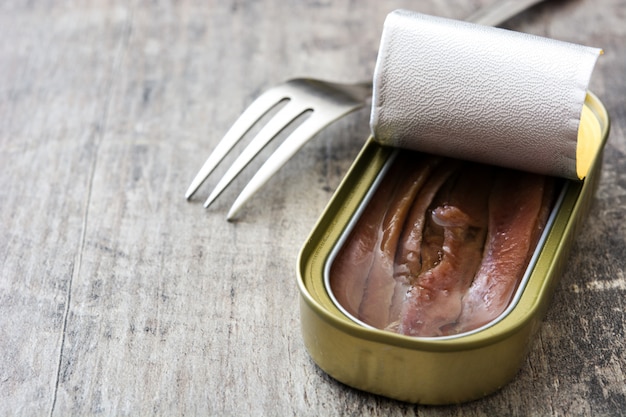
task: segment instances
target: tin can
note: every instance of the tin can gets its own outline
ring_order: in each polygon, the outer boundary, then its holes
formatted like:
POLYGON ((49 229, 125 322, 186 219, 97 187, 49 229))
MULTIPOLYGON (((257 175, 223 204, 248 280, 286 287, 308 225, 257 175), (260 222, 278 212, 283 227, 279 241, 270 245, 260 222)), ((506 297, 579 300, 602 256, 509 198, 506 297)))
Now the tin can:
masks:
MULTIPOLYGON (((394 154, 403 151, 379 145, 370 137, 329 203, 300 252, 298 260, 298 278, 302 334, 306 349, 318 366, 332 377, 351 387, 407 402, 425 404, 445 404, 469 401, 492 393, 514 378, 527 355, 533 336, 537 331, 563 269, 576 234, 588 210, 600 175, 602 152, 598 153, 589 175, 582 181, 563 180, 564 185, 549 224, 513 300, 506 311, 489 325, 477 331, 441 338, 412 337, 368 327, 354 320, 335 302, 327 284, 329 265, 342 239, 346 235, 394 154)), ((592 135, 603 147, 609 133, 609 118, 604 107, 597 97, 589 93, 585 101, 585 109, 580 128, 584 135, 592 135)))

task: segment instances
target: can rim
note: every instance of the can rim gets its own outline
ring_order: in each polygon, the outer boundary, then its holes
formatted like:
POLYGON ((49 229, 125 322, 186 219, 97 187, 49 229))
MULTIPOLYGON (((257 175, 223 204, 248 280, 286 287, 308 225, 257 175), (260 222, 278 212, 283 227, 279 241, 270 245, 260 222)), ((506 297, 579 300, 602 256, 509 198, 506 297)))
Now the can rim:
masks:
MULTIPOLYGON (((311 258, 320 254, 311 252, 310 244, 316 241, 316 233, 338 203, 338 194, 333 196, 299 254, 297 261, 297 282, 301 297, 301 302, 305 302, 323 320, 340 331, 360 339, 415 350, 447 352, 471 349, 496 343, 519 331, 530 323, 541 307, 540 301, 543 294, 552 287, 554 279, 550 279, 558 268, 558 260, 562 258, 561 253, 567 250, 560 242, 569 236, 570 242, 575 232, 575 225, 572 219, 576 219, 584 204, 579 197, 585 187, 593 187, 594 178, 589 177, 582 181, 571 181, 562 203, 564 208, 569 214, 557 220, 548 234, 537 263, 541 265, 542 273, 538 274, 536 265, 531 273, 525 289, 521 295, 517 305, 497 323, 478 332, 448 339, 407 336, 382 330, 367 328, 342 316, 339 310, 331 311, 312 295, 305 281, 306 269, 310 268, 311 258), (541 280, 539 275, 549 277, 541 280)), ((601 142, 605 145, 610 128, 609 116, 604 106, 593 93, 588 92, 585 102, 601 124, 601 142)), ((353 165, 338 188, 342 189, 350 175, 357 167, 353 165)), ((592 166, 598 168, 603 154, 599 151, 592 166)), ((371 152, 368 148, 372 141, 371 136, 366 146, 362 150, 357 160, 366 152, 371 152)), ((375 151, 389 153, 391 149, 375 149, 375 151)), ((325 244, 328 236, 323 234, 322 239, 325 244)), ((320 264, 319 258, 315 263, 320 264)), ((320 261, 326 263, 327 259, 320 261)))

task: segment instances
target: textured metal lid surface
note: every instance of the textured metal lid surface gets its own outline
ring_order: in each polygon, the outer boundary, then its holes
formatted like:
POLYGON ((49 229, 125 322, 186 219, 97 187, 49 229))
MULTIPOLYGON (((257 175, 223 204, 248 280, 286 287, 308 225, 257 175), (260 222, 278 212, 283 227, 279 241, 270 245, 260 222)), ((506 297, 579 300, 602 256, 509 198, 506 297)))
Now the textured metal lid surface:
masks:
POLYGON ((579 122, 591 73, 602 50, 517 32, 400 10, 390 14, 385 22, 374 79, 374 91, 371 120, 373 136, 382 144, 545 174, 575 179, 579 177, 576 168, 576 151, 579 122))

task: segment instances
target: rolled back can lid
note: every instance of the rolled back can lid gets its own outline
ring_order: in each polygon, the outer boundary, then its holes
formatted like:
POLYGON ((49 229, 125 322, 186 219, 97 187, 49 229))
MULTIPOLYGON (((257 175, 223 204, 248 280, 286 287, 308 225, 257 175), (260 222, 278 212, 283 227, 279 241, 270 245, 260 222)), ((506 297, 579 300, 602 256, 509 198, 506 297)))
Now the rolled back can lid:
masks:
POLYGON ((374 78, 374 91, 370 124, 374 138, 382 144, 572 179, 584 178, 601 145, 586 142, 587 135, 579 134, 580 119, 592 71, 602 50, 522 33, 399 10, 390 14, 385 22, 374 78))

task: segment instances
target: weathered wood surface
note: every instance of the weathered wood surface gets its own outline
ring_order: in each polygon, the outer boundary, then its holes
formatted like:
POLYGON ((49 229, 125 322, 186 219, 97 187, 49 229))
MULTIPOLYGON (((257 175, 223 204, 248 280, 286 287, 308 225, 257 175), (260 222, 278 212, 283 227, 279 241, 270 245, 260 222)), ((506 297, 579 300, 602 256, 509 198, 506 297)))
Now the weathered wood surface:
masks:
POLYGON ((231 122, 260 90, 297 74, 345 81, 371 78, 384 15, 399 7, 461 19, 486 1, 272 1, 36 2, 15 0, 0 5, 0 415, 454 415, 618 415, 626 413, 626 164, 626 7, 622 0, 553 1, 535 8, 508 23, 514 29, 604 48, 591 85, 612 113, 612 132, 604 157, 604 170, 592 211, 576 244, 543 326, 518 377, 498 393, 466 405, 423 408, 352 390, 326 376, 308 357, 301 341, 294 267, 299 248, 368 134, 366 109, 328 128, 296 156, 247 207, 237 223, 226 223, 225 213, 250 171, 208 211, 201 207, 207 186, 189 203, 182 196, 190 180, 231 122))

